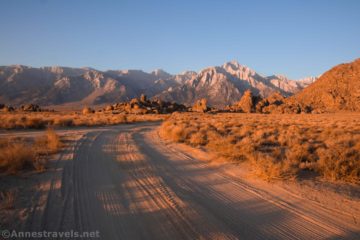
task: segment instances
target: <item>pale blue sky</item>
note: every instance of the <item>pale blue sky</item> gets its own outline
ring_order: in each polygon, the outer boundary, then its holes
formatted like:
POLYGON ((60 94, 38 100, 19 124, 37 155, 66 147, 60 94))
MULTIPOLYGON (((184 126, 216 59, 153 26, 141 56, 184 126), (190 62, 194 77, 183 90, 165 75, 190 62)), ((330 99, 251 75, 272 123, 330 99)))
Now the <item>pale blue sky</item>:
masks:
POLYGON ((177 73, 186 70, 199 70, 210 65, 218 65, 234 59, 266 76, 275 73, 287 75, 292 78, 299 78, 311 75, 319 75, 334 65, 360 57, 360 0, 312 0, 232 1, 228 0, 218 1, 209 0, 203 1, 159 1, 153 0, 135 1, 79 0, 75 1, 57 0, 0 0, 0 65, 21 64, 38 67, 42 66, 57 65, 75 67, 87 66, 102 70, 111 69, 141 69, 148 71, 157 68, 162 68, 171 73, 177 73))

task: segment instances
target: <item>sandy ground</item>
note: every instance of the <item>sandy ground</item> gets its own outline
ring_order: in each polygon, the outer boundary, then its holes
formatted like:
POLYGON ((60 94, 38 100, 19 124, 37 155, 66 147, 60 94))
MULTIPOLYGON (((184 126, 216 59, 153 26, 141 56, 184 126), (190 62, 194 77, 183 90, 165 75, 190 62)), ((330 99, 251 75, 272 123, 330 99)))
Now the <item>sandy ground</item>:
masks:
MULTIPOLYGON (((320 191, 308 184, 295 183, 291 184, 269 183, 252 178, 241 167, 230 164, 220 164, 209 161, 211 156, 201 151, 181 145, 163 142, 156 133, 157 122, 86 129, 64 130, 59 131, 67 140, 67 148, 60 154, 56 155, 50 163, 48 171, 42 174, 30 174, 22 176, 1 177, 1 189, 18 185, 19 191, 15 210, 1 210, 1 227, 11 229, 33 231, 65 231, 69 230, 84 231, 99 231, 102 239, 360 239, 360 200, 356 197, 344 196, 325 190, 320 191)), ((13 134, 39 134, 32 132, 22 133, 18 132, 13 134)))

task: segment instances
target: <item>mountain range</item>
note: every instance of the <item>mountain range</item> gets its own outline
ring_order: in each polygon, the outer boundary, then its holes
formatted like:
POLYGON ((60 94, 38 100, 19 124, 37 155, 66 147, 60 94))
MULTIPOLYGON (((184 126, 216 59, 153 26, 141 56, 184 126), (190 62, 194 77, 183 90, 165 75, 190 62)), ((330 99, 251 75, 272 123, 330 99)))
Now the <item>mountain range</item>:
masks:
POLYGON ((268 96, 275 92, 279 92, 285 96, 290 96, 300 91, 315 81, 317 77, 311 77, 299 80, 291 80, 281 75, 263 76, 251 69, 232 60, 220 66, 208 67, 198 72, 188 71, 178 74, 172 75, 160 69, 155 70, 149 73, 139 70, 115 70, 101 71, 90 68, 74 68, 53 66, 37 68, 19 65, 0 66, 0 103, 15 105, 30 103, 38 104, 42 106, 67 105, 98 105, 124 101, 145 94, 149 97, 158 98, 168 101, 173 101, 190 105, 200 98, 207 98, 209 104, 216 107, 221 107, 238 101, 246 90, 250 89, 254 95, 268 96))

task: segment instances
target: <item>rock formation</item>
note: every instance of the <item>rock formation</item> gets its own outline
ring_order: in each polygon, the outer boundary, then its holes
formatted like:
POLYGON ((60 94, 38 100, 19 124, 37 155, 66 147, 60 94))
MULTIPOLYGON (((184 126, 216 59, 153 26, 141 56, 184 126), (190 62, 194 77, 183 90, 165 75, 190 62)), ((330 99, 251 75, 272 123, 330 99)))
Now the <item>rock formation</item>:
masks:
POLYGON ((246 90, 243 95, 239 101, 233 105, 228 106, 224 109, 231 112, 237 112, 252 113, 256 111, 256 107, 259 102, 260 102, 262 98, 259 96, 254 96, 250 90, 246 90))
POLYGON ((91 114, 95 112, 92 108, 88 107, 84 107, 82 111, 82 114, 91 114))
POLYGON ((149 100, 143 93, 140 98, 134 98, 127 102, 122 102, 107 106, 102 110, 105 112, 117 113, 140 114, 159 114, 172 113, 177 111, 182 112, 187 111, 187 108, 183 105, 175 103, 167 102, 163 101, 159 99, 149 100))
POLYGON ((206 112, 210 110, 210 108, 207 104, 207 99, 203 98, 204 99, 197 100, 194 105, 193 105, 191 110, 194 112, 202 112, 202 113, 206 112))
POLYGON ((23 105, 19 108, 23 111, 30 112, 40 112, 41 110, 40 106, 35 104, 25 104, 27 105, 23 105))

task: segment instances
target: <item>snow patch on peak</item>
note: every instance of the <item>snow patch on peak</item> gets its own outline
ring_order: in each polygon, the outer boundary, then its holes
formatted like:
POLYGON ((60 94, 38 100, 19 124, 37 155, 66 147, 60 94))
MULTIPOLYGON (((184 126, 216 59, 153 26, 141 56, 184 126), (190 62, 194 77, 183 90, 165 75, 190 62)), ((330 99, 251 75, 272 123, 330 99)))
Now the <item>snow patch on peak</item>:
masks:
POLYGON ((309 76, 311 77, 306 77, 298 80, 296 81, 306 84, 310 84, 314 82, 319 78, 317 77, 309 76))

